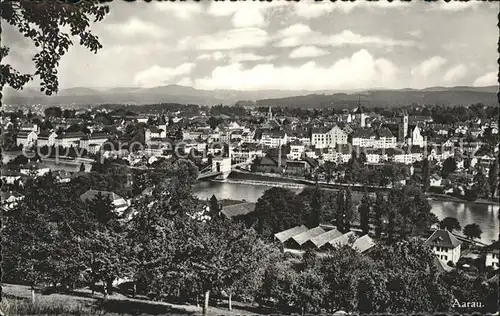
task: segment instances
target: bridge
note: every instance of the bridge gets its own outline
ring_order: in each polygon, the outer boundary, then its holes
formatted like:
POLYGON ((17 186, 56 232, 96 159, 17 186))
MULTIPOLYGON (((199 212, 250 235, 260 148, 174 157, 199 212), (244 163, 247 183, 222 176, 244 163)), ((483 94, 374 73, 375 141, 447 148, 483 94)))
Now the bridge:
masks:
POLYGON ((211 166, 208 166, 203 169, 199 171, 197 180, 212 178, 219 180, 223 180, 227 179, 231 172, 231 171, 235 170, 240 167, 247 166, 251 164, 253 160, 253 157, 251 157, 245 161, 236 164, 232 164, 230 156, 223 158, 213 158, 211 166))

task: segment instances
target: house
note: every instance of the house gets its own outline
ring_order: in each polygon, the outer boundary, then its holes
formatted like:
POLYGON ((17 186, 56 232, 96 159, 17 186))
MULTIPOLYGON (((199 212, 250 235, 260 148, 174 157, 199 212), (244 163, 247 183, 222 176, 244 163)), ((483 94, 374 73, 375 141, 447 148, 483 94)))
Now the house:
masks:
POLYGON ((305 146, 301 141, 297 140, 294 140, 290 145, 290 152, 287 156, 287 158, 293 160, 297 160, 301 158, 305 150, 305 146))
POLYGON ((350 231, 334 239, 329 241, 327 244, 332 247, 337 248, 341 247, 345 245, 353 245, 356 239, 355 233, 351 231, 350 231))
POLYGON ((71 175, 68 171, 64 170, 59 170, 54 173, 54 175, 55 181, 58 183, 69 183, 71 180, 71 175))
POLYGON ((252 161, 256 157, 262 157, 263 155, 262 149, 257 144, 253 143, 242 143, 241 145, 234 147, 230 146, 230 156, 234 164, 242 163, 252 161))
POLYGON ((145 142, 148 143, 153 138, 164 138, 167 136, 166 133, 166 125, 164 125, 159 127, 155 126, 152 126, 145 130, 145 142))
POLYGON ((430 186, 433 187, 441 187, 442 185, 442 177, 436 174, 432 174, 430 177, 430 186))
POLYGON ((54 146, 56 142, 57 134, 54 132, 50 132, 44 131, 39 134, 37 138, 37 146, 40 147, 48 146, 49 147, 54 146))
POLYGON ((311 131, 311 145, 317 148, 328 148, 328 147, 332 148, 339 144, 348 144, 348 134, 337 125, 330 129, 322 128, 313 128, 311 131))
POLYGON ((35 177, 42 176, 46 174, 50 171, 50 168, 46 165, 42 163, 38 162, 29 162, 21 167, 20 172, 21 173, 29 176, 33 175, 35 177))
POLYGON ((6 184, 14 184, 17 180, 21 179, 22 174, 20 172, 13 170, 6 169, 2 169, 1 174, 1 180, 6 184))
POLYGON ((122 197, 115 193, 113 192, 90 189, 81 195, 80 194, 80 199, 84 202, 88 202, 94 199, 98 196, 99 192, 103 197, 108 197, 112 202, 115 211, 119 216, 123 214, 124 211, 128 209, 129 205, 127 201, 122 197))
POLYGON ((315 237, 311 238, 310 242, 315 245, 316 249, 321 249, 331 241, 343 235, 342 234, 342 233, 335 228, 315 237))
POLYGON ((109 137, 109 135, 105 133, 93 133, 89 135, 82 137, 79 142, 79 146, 89 152, 95 153, 99 151, 102 146, 108 141, 109 137))
POLYGON ((498 269, 499 267, 499 249, 494 249, 486 253, 485 267, 486 265, 486 267, 490 266, 494 268, 492 269, 498 269))
POLYGON ((375 246, 375 243, 373 239, 368 236, 370 235, 364 235, 361 237, 356 239, 351 247, 360 253, 365 253, 367 252, 375 246))
POLYGON ((308 230, 307 226, 302 225, 300 226, 296 226, 294 227, 278 233, 274 234, 274 238, 283 244, 284 243, 288 240, 294 236, 304 232, 308 230))
POLYGON ((17 146, 30 147, 34 146, 36 143, 38 136, 36 132, 32 131, 21 131, 17 133, 16 142, 17 146))
POLYGON ((312 243, 307 244, 311 239, 317 236, 325 233, 325 231, 322 227, 318 226, 293 236, 284 243, 284 247, 286 252, 286 249, 300 249, 313 248, 315 245, 312 243))
POLYGON ((253 172, 272 173, 282 173, 286 165, 286 161, 282 161, 280 157, 273 157, 268 155, 264 157, 259 157, 255 158, 252 164, 251 168, 253 172))
POLYGON ((318 167, 318 163, 314 159, 310 158, 304 158, 304 160, 297 161, 293 160, 290 161, 290 160, 286 162, 286 173, 300 175, 310 174, 312 171, 318 167))
POLYGON ((425 245, 430 247, 436 256, 440 259, 446 262, 451 261, 456 264, 459 259, 461 255, 461 246, 462 242, 460 241, 450 232, 448 230, 438 229, 424 242, 425 245))
POLYGON ((80 139, 86 136, 84 133, 80 132, 66 132, 56 137, 56 146, 60 146, 66 148, 74 147, 78 147, 80 142, 80 139))
POLYGON ((224 206, 222 207, 221 214, 223 214, 226 218, 231 219, 239 216, 243 216, 248 214, 254 212, 256 204, 255 203, 247 202, 243 202, 241 203, 224 206))
POLYGON ((20 131, 26 132, 30 132, 32 131, 38 134, 39 132, 40 134, 40 129, 38 125, 33 123, 25 123, 27 124, 22 124, 19 128, 20 131))
POLYGON ((287 133, 281 130, 271 130, 269 131, 263 131, 261 137, 261 143, 265 146, 272 148, 276 148, 281 146, 287 143, 287 133))
POLYGON ((6 192, 1 191, 1 206, 7 210, 11 210, 17 206, 19 202, 23 200, 24 196, 18 192, 14 191, 6 192))

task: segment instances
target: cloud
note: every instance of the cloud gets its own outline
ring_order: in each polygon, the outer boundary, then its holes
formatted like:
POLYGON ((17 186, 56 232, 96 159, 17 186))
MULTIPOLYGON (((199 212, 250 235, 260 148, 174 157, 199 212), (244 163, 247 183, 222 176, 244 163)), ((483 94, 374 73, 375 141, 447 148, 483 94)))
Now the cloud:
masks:
POLYGON ((218 51, 214 51, 216 52, 209 53, 205 53, 201 55, 200 55, 195 59, 200 60, 212 60, 217 61, 222 59, 226 57, 226 54, 222 52, 218 51))
POLYGON ((423 61, 420 65, 416 66, 411 69, 411 75, 417 77, 424 79, 428 78, 429 76, 441 68, 447 61, 446 59, 440 56, 435 56, 423 61))
POLYGON ((211 35, 189 36, 183 39, 179 43, 178 48, 182 50, 196 49, 197 50, 229 50, 247 47, 263 47, 268 43, 270 39, 267 32, 258 28, 239 28, 226 31, 219 32, 211 35))
POLYGON ((267 55, 269 56, 258 55, 252 52, 224 52, 216 51, 211 53, 207 53, 200 55, 195 59, 199 60, 203 60, 218 61, 225 59, 229 60, 231 63, 235 63, 243 61, 258 61, 267 60, 267 61, 275 59, 277 57, 274 55, 267 55))
POLYGON ((330 35, 311 30, 309 27, 302 24, 295 24, 278 32, 277 37, 279 41, 275 46, 282 47, 293 47, 303 45, 334 46, 338 47, 348 45, 369 45, 381 47, 402 46, 410 46, 415 44, 411 41, 401 41, 388 38, 373 36, 366 36, 354 33, 349 30, 345 30, 339 33, 330 35))
POLYGON ((301 58, 316 57, 326 55, 328 54, 328 51, 322 49, 315 46, 301 46, 291 51, 289 55, 289 58, 301 58))
POLYGON ((177 17, 184 20, 188 20, 195 16, 199 14, 203 11, 203 5, 199 3, 187 2, 174 3, 172 2, 154 2, 155 11, 158 11, 172 13, 177 17))
POLYGON ((134 84, 138 86, 145 87, 153 87, 158 86, 162 84, 169 83, 174 77, 190 74, 193 69, 195 65, 194 63, 184 63, 175 68, 163 67, 156 65, 153 66, 136 74, 134 78, 134 84))
POLYGON ((308 25, 300 23, 298 23, 289 26, 283 29, 278 32, 279 36, 284 37, 295 37, 304 36, 313 32, 312 31, 311 29, 308 25))
POLYGON ((366 50, 362 49, 351 56, 341 59, 327 67, 322 67, 313 62, 308 62, 298 67, 286 66, 279 67, 272 64, 262 64, 246 69, 239 63, 216 67, 209 76, 195 81, 196 87, 210 89, 220 88, 225 89, 246 89, 250 90, 261 89, 289 89, 293 87, 304 89, 350 89, 389 85, 394 84, 396 80, 397 69, 390 61, 383 59, 376 59, 366 50))
POLYGON ((321 17, 335 11, 347 14, 356 9, 362 8, 372 10, 377 10, 393 8, 402 8, 410 6, 412 4, 401 1, 396 1, 392 2, 384 1, 376 1, 371 2, 365 1, 358 1, 354 2, 348 1, 338 1, 334 2, 326 0, 320 1, 306 0, 292 4, 295 14, 302 18, 309 19, 321 17))
POLYGON ((124 37, 131 37, 152 39, 161 39, 171 34, 169 31, 164 29, 156 24, 151 22, 144 21, 135 17, 133 17, 125 23, 118 23, 112 24, 108 26, 108 30, 112 31, 113 35, 118 35, 124 37))
POLYGON ((495 70, 494 72, 490 72, 484 75, 479 77, 473 82, 473 86, 483 86, 498 85, 498 74, 495 70))
POLYGON ((185 86, 192 86, 193 82, 192 82, 191 78, 187 77, 184 77, 180 79, 177 83, 178 85, 185 86))
POLYGON ((266 56, 258 55, 254 53, 233 53, 233 52, 229 54, 229 58, 231 63, 237 63, 243 61, 267 61, 275 59, 277 57, 274 55, 270 55, 266 56))
POLYGON ((478 8, 478 5, 483 1, 476 1, 470 0, 472 1, 460 1, 442 2, 444 1, 434 3, 432 2, 426 2, 426 5, 428 5, 428 10, 433 10, 448 11, 452 12, 476 9, 478 8))
POLYGON ((444 82, 452 84, 454 84, 465 76, 467 72, 467 67, 463 64, 459 64, 447 70, 443 78, 444 82))
POLYGON ((257 3, 251 2, 243 2, 239 1, 237 2, 211 2, 207 12, 210 15, 218 17, 225 17, 232 16, 232 23, 234 27, 262 27, 267 25, 266 15, 269 10, 285 5, 285 3, 277 2, 261 2, 257 3))

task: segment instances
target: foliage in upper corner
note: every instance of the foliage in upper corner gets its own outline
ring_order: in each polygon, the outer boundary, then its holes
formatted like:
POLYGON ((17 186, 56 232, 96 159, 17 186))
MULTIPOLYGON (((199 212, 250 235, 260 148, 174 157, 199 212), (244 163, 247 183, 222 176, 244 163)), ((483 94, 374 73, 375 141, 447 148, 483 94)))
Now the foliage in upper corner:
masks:
MULTIPOLYGON (((102 47, 97 36, 92 33, 90 29, 91 23, 101 21, 109 11, 109 6, 99 4, 98 0, 84 1, 77 4, 67 4, 56 1, 40 1, 24 0, 16 1, 0 0, 0 15, 2 20, 9 24, 32 42, 39 50, 32 59, 36 69, 34 74, 23 74, 8 64, 1 63, 0 68, 0 89, 7 85, 17 90, 22 89, 24 85, 36 77, 40 79, 40 90, 48 95, 58 91, 58 84, 57 69, 61 58, 73 44, 72 37, 78 36, 80 45, 95 53, 102 47), (68 28, 69 32, 64 31, 63 28, 68 28)), ((10 47, 1 45, 0 50, 0 62, 8 55, 10 47)))

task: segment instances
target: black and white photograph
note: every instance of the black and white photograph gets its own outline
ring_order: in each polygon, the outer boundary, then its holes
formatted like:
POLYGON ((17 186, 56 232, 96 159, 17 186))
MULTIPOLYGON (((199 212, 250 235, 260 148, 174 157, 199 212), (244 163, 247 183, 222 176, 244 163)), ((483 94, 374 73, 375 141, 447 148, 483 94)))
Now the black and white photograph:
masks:
POLYGON ((1 283, 0 316, 29 315, 191 316, 461 314, 499 315, 499 51, 500 1, 238 0, 0 0, 1 168, 1 283))

